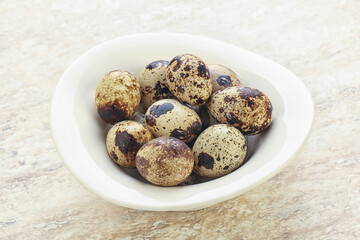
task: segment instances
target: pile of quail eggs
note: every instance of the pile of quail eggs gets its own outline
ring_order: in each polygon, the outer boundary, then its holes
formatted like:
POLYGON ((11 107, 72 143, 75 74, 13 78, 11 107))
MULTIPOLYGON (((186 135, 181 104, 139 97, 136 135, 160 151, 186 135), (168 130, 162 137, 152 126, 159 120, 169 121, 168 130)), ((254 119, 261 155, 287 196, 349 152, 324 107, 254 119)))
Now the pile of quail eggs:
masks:
POLYGON ((215 178, 226 175, 240 167, 244 161, 247 151, 247 142, 244 136, 259 134, 269 127, 273 118, 273 109, 269 98, 257 89, 243 86, 237 74, 225 66, 214 64, 206 65, 202 59, 192 54, 182 54, 173 58, 170 62, 162 60, 152 62, 145 67, 137 78, 129 72, 122 70, 111 71, 102 78, 97 86, 95 100, 97 111, 101 119, 109 124, 113 124, 106 137, 106 145, 110 158, 121 167, 134 168, 149 182, 159 186, 170 186, 191 184, 196 176, 215 178))

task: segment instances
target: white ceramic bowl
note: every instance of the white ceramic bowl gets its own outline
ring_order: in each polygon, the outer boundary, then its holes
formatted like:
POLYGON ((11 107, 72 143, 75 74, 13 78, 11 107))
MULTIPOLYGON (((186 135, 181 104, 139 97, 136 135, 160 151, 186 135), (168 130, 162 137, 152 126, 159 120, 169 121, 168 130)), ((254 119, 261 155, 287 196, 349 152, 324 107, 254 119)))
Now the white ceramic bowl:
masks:
POLYGON ((52 133, 59 153, 69 170, 83 185, 96 194, 113 203, 130 208, 159 211, 176 211, 201 209, 244 193, 270 178, 283 168, 302 146, 310 132, 314 116, 314 109, 311 96, 302 82, 293 74, 283 67, 265 58, 243 49, 220 41, 193 35, 166 33, 150 33, 122 37, 101 44, 91 49, 78 58, 63 74, 56 88, 52 101, 51 120, 52 133), (272 125, 266 132, 256 137, 249 137, 249 161, 237 170, 223 177, 195 185, 172 187, 159 187, 141 181, 135 170, 124 170, 111 161, 106 151, 105 138, 108 126, 101 121, 97 115, 94 100, 94 92, 99 81, 107 72, 117 69, 124 69, 137 76, 146 64, 159 59, 171 60, 174 56, 187 52, 200 56, 207 64, 218 63, 227 66, 234 70, 243 81, 243 85, 258 88, 268 96, 273 104, 275 115, 272 125))

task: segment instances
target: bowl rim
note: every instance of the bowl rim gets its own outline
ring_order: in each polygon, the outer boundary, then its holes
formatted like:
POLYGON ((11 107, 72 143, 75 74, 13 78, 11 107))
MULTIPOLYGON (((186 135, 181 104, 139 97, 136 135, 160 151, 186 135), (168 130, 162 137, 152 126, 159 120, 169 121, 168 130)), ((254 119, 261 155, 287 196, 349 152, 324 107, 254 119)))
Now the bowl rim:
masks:
MULTIPOLYGON (((51 128, 52 134, 56 148, 65 165, 75 178, 84 186, 92 192, 111 202, 125 207, 145 210, 160 211, 179 211, 200 209, 229 199, 239 195, 257 186, 271 178, 284 168, 295 156, 305 144, 310 135, 314 123, 315 107, 311 95, 302 81, 292 73, 284 67, 272 61, 254 53, 234 45, 221 41, 201 36, 179 33, 142 33, 140 34, 127 35, 104 42, 88 50, 80 56, 65 70, 56 86, 51 103, 51 128), (179 39, 183 39, 196 42, 205 42, 211 45, 219 45, 231 49, 236 49, 250 57, 267 64, 281 71, 285 71, 301 89, 307 101, 311 116, 306 116, 311 120, 308 124, 304 133, 301 137, 301 144, 293 150, 291 156, 285 159, 280 159, 275 165, 269 166, 266 164, 260 168, 255 170, 252 175, 257 176, 240 189, 236 189, 219 195, 215 194, 206 199, 198 199, 198 201, 187 203, 170 202, 162 206, 143 203, 139 204, 121 199, 115 198, 96 187, 92 185, 87 178, 74 167, 68 149, 69 144, 64 144, 64 124, 59 116, 63 113, 58 108, 62 103, 62 91, 74 86, 69 83, 69 77, 76 68, 91 55, 110 45, 121 42, 131 42, 134 40, 141 41, 141 39, 156 39, 159 38, 179 41, 179 39)), ((72 120, 73 116, 67 116, 69 121, 72 120)), ((76 129, 72 128, 70 130, 76 131, 76 129)))

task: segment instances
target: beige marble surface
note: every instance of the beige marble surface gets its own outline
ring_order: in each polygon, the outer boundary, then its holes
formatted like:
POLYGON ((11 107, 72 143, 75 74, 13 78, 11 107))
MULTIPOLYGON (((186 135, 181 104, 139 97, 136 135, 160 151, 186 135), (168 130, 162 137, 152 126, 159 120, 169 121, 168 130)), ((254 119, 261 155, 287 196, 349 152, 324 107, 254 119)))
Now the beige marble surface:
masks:
POLYGON ((0 239, 360 239, 360 8, 360 0, 341 1, 337 0, 319 1, 302 0, 210 1, 91 1, 81 0, 77 1, 1 0, 0 5, 0 179, 0 239), (108 203, 83 188, 72 176, 64 166, 55 148, 49 127, 50 101, 57 82, 67 66, 86 50, 104 41, 128 34, 153 31, 183 32, 202 35, 226 41, 250 50, 269 58, 287 67, 302 79, 312 94, 316 107, 316 118, 310 139, 291 164, 272 179, 247 193, 225 202, 202 210, 191 212, 150 212, 128 209, 108 203))

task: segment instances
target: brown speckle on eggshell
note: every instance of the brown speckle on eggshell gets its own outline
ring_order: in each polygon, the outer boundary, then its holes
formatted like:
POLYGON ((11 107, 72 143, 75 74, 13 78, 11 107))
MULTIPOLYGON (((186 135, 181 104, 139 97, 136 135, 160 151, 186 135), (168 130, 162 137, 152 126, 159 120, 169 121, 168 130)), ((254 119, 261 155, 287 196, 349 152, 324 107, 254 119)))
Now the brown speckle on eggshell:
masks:
POLYGON ((208 109, 210 113, 217 121, 235 126, 245 135, 254 135, 263 131, 269 127, 273 118, 273 110, 272 105, 268 97, 260 91, 254 88, 238 86, 234 86, 216 92, 212 96, 208 104, 208 109))
POLYGON ((187 107, 176 100, 170 99, 164 99, 156 102, 150 106, 146 112, 145 117, 145 124, 152 132, 156 137, 167 136, 174 137, 181 140, 185 142, 189 142, 196 138, 200 134, 202 127, 201 119, 200 118, 195 111, 187 107))
POLYGON ((242 84, 237 74, 230 69, 222 65, 218 64, 209 64, 208 67, 209 69, 212 86, 212 93, 216 92, 216 91, 224 89, 228 87, 235 86, 241 86, 242 84))
POLYGON ((198 57, 192 54, 182 54, 173 58, 170 62, 167 68, 166 73, 166 83, 169 89, 173 94, 176 98, 191 105, 202 105, 208 100, 210 96, 212 91, 212 87, 211 82, 209 71, 204 62, 198 57))
POLYGON ((218 177, 223 176, 237 169, 243 162, 245 158, 247 150, 247 145, 246 140, 242 133, 238 129, 227 124, 218 124, 210 127, 200 134, 193 147, 194 160, 195 162, 194 171, 201 176, 208 177, 218 177))
POLYGON ((141 103, 142 107, 146 110, 150 105, 157 101, 161 99, 173 98, 172 94, 166 85, 166 79, 165 77, 166 73, 166 69, 169 63, 168 61, 163 60, 160 60, 149 63, 140 74, 138 80, 140 85, 141 93, 141 103))
POLYGON ((134 76, 128 72, 121 70, 116 70, 108 73, 101 79, 96 89, 95 100, 97 111, 102 120, 110 124, 114 124, 123 120, 129 119, 133 115, 137 108, 140 102, 140 88, 139 84, 134 76))
POLYGON ((188 146, 183 142, 175 138, 169 137, 160 137, 150 141, 141 147, 136 156, 136 167, 141 175, 147 180, 155 185, 164 186, 175 186, 185 181, 191 173, 194 165, 194 161, 192 153, 188 146))
POLYGON ((144 144, 152 139, 152 133, 145 126, 140 123, 133 121, 129 120, 125 120, 114 125, 109 131, 107 135, 106 142, 107 150, 111 159, 119 165, 123 167, 131 168, 135 168, 135 157, 137 152, 140 148, 144 144))

